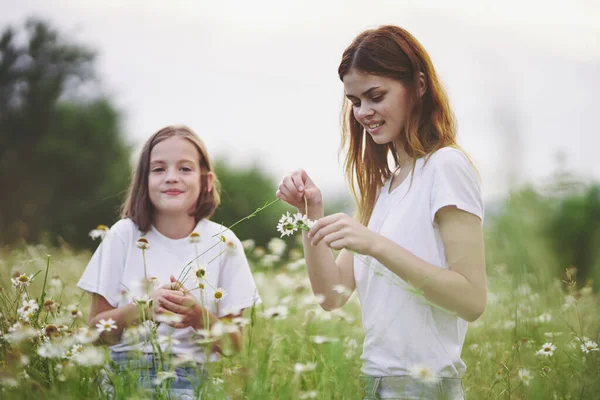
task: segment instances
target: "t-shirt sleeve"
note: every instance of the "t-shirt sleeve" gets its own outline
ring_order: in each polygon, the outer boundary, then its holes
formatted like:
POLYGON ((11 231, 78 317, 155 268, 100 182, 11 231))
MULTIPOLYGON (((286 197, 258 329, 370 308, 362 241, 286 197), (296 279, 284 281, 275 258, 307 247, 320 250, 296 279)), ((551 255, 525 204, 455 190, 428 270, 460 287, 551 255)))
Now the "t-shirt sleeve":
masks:
POLYGON ((77 286, 83 290, 101 295, 106 299, 111 306, 118 307, 118 300, 121 292, 120 283, 122 279, 127 251, 127 245, 114 225, 98 247, 92 257, 78 283, 77 286))
POLYGON ((231 233, 227 237, 228 241, 225 245, 227 249, 222 260, 220 277, 219 278, 219 286, 225 290, 227 294, 219 303, 219 308, 218 317, 222 317, 229 314, 236 313, 243 309, 250 307, 261 302, 251 270, 242 245, 239 239, 231 233))
POLYGON ((440 151, 440 154, 434 154, 435 160, 430 160, 434 162, 433 177, 433 183, 431 195, 431 222, 435 225, 435 217, 437 212, 442 208, 448 206, 455 206, 460 209, 475 215, 483 221, 484 213, 484 205, 481 192, 480 181, 478 176, 472 164, 463 152, 457 149, 445 149, 440 151))

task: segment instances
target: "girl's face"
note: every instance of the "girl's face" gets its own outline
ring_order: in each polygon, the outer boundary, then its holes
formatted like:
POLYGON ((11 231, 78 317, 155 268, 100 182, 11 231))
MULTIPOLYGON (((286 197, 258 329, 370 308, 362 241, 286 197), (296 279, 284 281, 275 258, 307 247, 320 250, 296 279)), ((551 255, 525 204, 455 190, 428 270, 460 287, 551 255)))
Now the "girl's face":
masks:
MULTIPOLYGON (((155 145, 150 154, 150 170, 148 180, 149 196, 156 212, 165 215, 175 215, 188 214, 195 209, 200 191, 200 179, 201 175, 199 153, 195 146, 188 140, 177 136, 173 136, 155 145)), ((208 174, 208 190, 212 190, 212 174, 208 174)))
POLYGON ((346 97, 352 102, 354 117, 372 137, 376 144, 384 144, 398 140, 406 124, 410 110, 410 94, 407 88, 399 81, 388 77, 366 74, 352 69, 343 78, 346 97))

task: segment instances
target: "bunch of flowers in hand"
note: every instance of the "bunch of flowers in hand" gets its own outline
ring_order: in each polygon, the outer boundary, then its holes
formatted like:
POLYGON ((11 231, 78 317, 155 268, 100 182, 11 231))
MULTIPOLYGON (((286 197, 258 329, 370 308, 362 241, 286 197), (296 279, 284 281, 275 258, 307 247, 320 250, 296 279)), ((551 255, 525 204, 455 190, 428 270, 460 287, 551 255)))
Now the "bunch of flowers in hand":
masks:
POLYGON ((280 219, 277 226, 277 231, 281 233, 281 237, 293 235, 295 231, 307 231, 311 228, 315 221, 311 220, 305 215, 301 213, 297 213, 292 215, 287 211, 280 219))

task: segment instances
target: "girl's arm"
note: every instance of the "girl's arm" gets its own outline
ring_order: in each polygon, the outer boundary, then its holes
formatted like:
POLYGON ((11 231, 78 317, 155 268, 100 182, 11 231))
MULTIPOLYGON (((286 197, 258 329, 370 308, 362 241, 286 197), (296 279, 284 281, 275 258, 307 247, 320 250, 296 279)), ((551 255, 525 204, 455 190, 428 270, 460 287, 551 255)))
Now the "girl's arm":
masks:
POLYGON ((117 308, 111 306, 105 298, 98 294, 92 293, 92 302, 90 312, 88 318, 88 325, 95 330, 100 320, 108 320, 109 318, 115 321, 117 328, 109 331, 103 331, 100 335, 99 342, 111 345, 118 343, 120 341, 124 328, 139 323, 140 321, 139 308, 133 303, 117 308))

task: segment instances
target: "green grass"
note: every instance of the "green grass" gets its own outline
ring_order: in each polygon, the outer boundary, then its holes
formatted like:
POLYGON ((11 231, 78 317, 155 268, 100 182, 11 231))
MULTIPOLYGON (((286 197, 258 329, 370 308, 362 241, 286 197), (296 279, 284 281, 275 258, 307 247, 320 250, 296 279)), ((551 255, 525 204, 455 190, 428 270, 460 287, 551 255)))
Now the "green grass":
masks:
MULTIPOLYGON (((586 289, 580 290, 558 279, 543 279, 525 274, 514 277, 509 272, 519 267, 514 265, 488 265, 489 302, 483 317, 470 325, 462 355, 468 369, 463 379, 470 399, 596 399, 600 390, 600 351, 585 353, 580 348, 583 337, 599 342, 600 318, 597 296, 586 289), (553 343, 557 348, 551 356, 535 355, 547 341, 553 343), (531 378, 526 385, 519 376, 519 369, 528 371, 531 378)), ((255 309, 246 311, 245 316, 252 322, 245 327, 246 344, 241 352, 223 358, 209 367, 209 399, 223 398, 224 391, 230 399, 297 399, 314 397, 320 399, 359 399, 360 355, 363 335, 360 322, 361 314, 356 295, 341 309, 329 314, 321 310, 314 299, 303 267, 291 272, 285 267, 269 268, 253 260, 253 269, 263 303, 255 309), (266 316, 265 311, 278 306, 287 311, 287 315, 266 316), (314 369, 297 373, 296 365, 314 363, 314 369), (314 338, 327 338, 324 344, 314 338)), ((106 398, 106 392, 100 389, 101 366, 78 365, 72 358, 44 358, 37 354, 42 342, 39 335, 16 343, 8 329, 17 321, 16 309, 23 305, 9 279, 15 271, 37 275, 26 291, 30 298, 40 300, 46 271, 47 253, 51 256, 45 295, 59 305, 53 312, 41 311, 31 326, 38 331, 46 324, 64 324, 69 326, 49 341, 61 341, 79 327, 85 326, 90 298, 74 286, 92 254, 38 245, 0 251, 1 318, 0 323, 0 398, 34 398, 87 399, 106 398), (67 307, 74 304, 83 312, 83 316, 73 321, 66 314, 67 307), (56 275, 64 283, 64 287, 52 287, 56 275)), ((118 398, 151 398, 140 391, 132 374, 120 374, 113 377, 118 398)), ((502 258, 496 251, 494 259, 502 258)), ((155 397, 167 398, 163 393, 155 397)))

